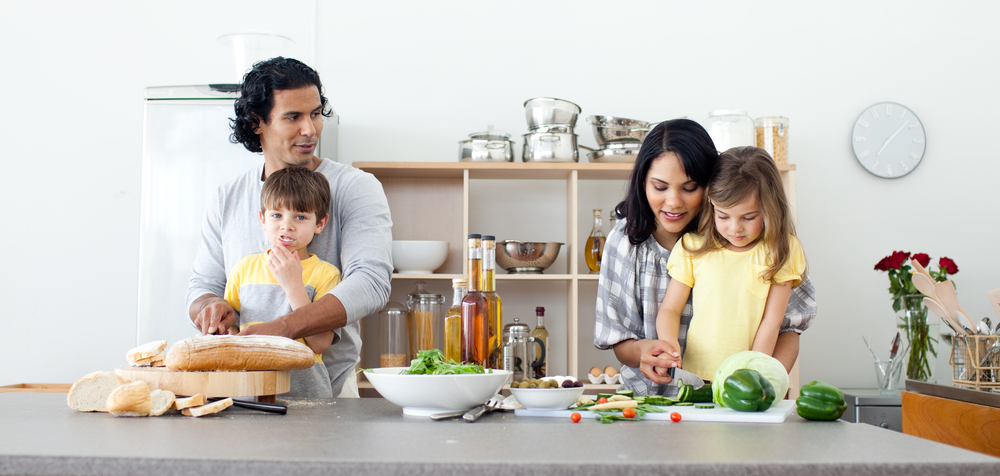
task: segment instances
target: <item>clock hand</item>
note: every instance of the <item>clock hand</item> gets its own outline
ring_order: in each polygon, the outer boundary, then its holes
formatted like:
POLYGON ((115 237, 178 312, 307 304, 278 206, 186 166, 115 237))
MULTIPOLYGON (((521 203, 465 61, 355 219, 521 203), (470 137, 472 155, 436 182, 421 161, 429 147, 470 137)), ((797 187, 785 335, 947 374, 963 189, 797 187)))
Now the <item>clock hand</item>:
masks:
POLYGON ((903 129, 908 123, 908 120, 903 123, 903 124, 897 131, 887 138, 883 145, 876 154, 878 157, 885 148, 903 129))

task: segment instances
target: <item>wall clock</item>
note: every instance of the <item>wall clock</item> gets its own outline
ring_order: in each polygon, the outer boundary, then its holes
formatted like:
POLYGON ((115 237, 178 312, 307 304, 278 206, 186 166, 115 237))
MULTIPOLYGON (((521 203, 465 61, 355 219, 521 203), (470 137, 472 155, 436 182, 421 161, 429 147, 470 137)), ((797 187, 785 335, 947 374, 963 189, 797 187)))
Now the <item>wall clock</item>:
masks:
POLYGON ((869 172, 881 178, 897 178, 907 175, 918 166, 924 155, 926 144, 925 131, 918 117, 908 108, 900 104, 889 102, 882 102, 865 109, 855 121, 851 139, 854 153, 859 163, 869 172))

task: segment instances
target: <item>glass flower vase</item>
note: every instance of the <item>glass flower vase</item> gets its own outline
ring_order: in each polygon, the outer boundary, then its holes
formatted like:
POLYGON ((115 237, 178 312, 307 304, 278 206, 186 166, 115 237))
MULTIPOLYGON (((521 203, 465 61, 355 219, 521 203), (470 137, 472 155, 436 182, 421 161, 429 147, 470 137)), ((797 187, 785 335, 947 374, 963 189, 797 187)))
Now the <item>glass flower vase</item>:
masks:
POLYGON ((901 296, 897 313, 898 320, 897 325, 901 335, 905 340, 904 345, 908 346, 906 373, 907 379, 929 382, 934 382, 932 374, 934 370, 937 355, 936 348, 939 323, 937 316, 929 315, 928 310, 923 304, 924 295, 918 294, 901 296))

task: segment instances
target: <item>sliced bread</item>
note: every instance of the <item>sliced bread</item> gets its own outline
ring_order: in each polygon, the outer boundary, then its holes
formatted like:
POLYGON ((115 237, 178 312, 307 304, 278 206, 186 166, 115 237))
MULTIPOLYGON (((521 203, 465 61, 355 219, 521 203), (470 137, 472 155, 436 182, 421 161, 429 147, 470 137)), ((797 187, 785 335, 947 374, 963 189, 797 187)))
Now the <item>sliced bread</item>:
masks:
POLYGON ((150 395, 151 403, 150 416, 160 416, 175 405, 175 395, 170 390, 160 390, 158 389, 151 391, 150 395))
POLYGON ((67 396, 68 407, 81 411, 107 412, 107 401, 109 396, 115 389, 129 382, 113 372, 93 372, 76 381, 71 387, 67 396))
POLYGON ((149 359, 158 355, 165 351, 167 344, 167 340, 160 340, 147 343, 134 348, 128 351, 126 356, 129 364, 134 366, 138 365, 142 365, 150 363, 149 359), (142 360, 147 360, 143 363, 136 363, 142 360))
POLYGON ((174 408, 178 410, 182 410, 186 408, 200 406, 206 404, 206 395, 200 393, 193 396, 188 397, 184 398, 176 398, 174 404, 174 408))
POLYGON ((119 387, 112 391, 107 400, 107 410, 116 416, 133 417, 149 415, 152 407, 151 400, 151 393, 147 383, 140 380, 119 387))
POLYGON ((182 413, 187 416, 199 417, 205 415, 219 412, 233 405, 232 398, 225 398, 227 399, 220 400, 207 404, 195 407, 182 409, 182 413))

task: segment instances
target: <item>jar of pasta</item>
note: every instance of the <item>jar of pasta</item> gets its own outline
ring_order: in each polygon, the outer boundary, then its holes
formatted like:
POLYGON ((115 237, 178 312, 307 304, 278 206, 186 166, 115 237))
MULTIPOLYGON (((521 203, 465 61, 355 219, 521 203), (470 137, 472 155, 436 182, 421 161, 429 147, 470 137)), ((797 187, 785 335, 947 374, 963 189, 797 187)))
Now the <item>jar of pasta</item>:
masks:
POLYGON ((756 141, 756 146, 763 149, 769 153, 774 160, 776 164, 787 164, 788 156, 788 146, 789 122, 788 118, 780 116, 769 116, 755 119, 756 141))
POLYGON ((436 348, 443 349, 443 333, 445 308, 444 307, 445 299, 442 295, 428 292, 425 287, 426 281, 417 281, 415 290, 407 296, 410 359, 417 359, 417 352, 436 348))
POLYGON ((394 302, 389 302, 379 313, 380 341, 380 367, 406 367, 410 365, 409 348, 408 309, 401 304, 394 302))

